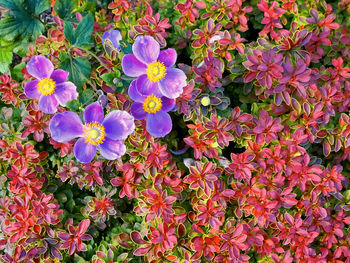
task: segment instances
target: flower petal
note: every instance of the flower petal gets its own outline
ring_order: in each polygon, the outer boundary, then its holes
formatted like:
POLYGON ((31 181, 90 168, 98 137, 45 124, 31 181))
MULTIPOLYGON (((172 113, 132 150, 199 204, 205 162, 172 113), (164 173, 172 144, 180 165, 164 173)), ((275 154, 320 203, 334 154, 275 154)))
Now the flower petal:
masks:
POLYGON ((163 62, 166 67, 172 67, 175 63, 177 59, 177 54, 175 50, 175 49, 170 48, 165 50, 160 51, 159 58, 158 56, 158 61, 163 62))
POLYGON ((42 79, 50 77, 53 72, 54 68, 54 67, 52 63, 49 59, 42 55, 37 55, 32 57, 30 61, 27 63, 26 68, 29 74, 38 79, 42 79))
POLYGON ((184 72, 179 69, 173 68, 167 68, 167 73, 163 79, 159 81, 159 88, 163 95, 169 98, 175 99, 181 95, 183 91, 183 89, 186 85, 186 80, 187 78, 184 72))
POLYGON ((111 29, 111 30, 104 32, 104 33, 101 40, 103 45, 107 45, 107 47, 109 43, 105 40, 109 40, 112 45, 115 49, 120 50, 120 45, 119 43, 122 38, 121 34, 119 30, 115 30, 111 29))
POLYGON ((56 69, 58 70, 54 70, 50 77, 50 78, 56 82, 56 85, 63 82, 66 82, 69 74, 70 73, 61 69, 56 69))
POLYGON ((84 112, 84 119, 85 123, 96 122, 100 123, 103 121, 104 113, 102 106, 97 102, 95 102, 86 107, 86 108, 84 112))
POLYGON ((161 97, 162 102, 162 106, 161 110, 165 112, 167 112, 173 109, 176 103, 175 99, 170 99, 166 97, 161 97))
POLYGON ((79 137, 83 135, 84 134, 82 121, 81 120, 77 113, 69 111, 64 112, 56 114, 51 120, 49 126, 50 131, 52 139, 56 140, 55 141, 63 143, 63 142, 67 142, 77 137, 79 137))
POLYGON ((45 113, 48 114, 52 114, 56 112, 57 110, 58 102, 54 95, 53 94, 51 95, 45 96, 41 96, 39 100, 39 104, 38 105, 40 110, 45 113))
POLYGON ((148 115, 146 123, 146 128, 149 134, 150 133, 152 136, 157 137, 163 137, 169 133, 171 133, 170 132, 172 128, 172 122, 171 118, 169 114, 161 110, 155 114, 148 114, 148 115))
POLYGON ((79 161, 83 163, 87 163, 91 162, 94 157, 96 153, 97 147, 94 145, 87 143, 85 143, 85 139, 84 138, 80 138, 75 144, 73 150, 75 156, 78 160, 79 161))
POLYGON ((131 134, 134 130, 135 129, 134 118, 127 112, 126 111, 114 110, 106 115, 105 119, 104 119, 103 123, 102 123, 105 129, 106 137, 107 137, 114 140, 123 140, 127 138, 127 136, 131 134))
POLYGON ((57 85, 54 94, 60 105, 65 106, 67 102, 77 98, 78 97, 78 93, 76 90, 76 86, 71 82, 62 82, 58 84, 57 85))
POLYGON ((122 69, 124 73, 125 74, 132 77, 137 77, 141 75, 146 73, 147 66, 143 63, 138 60, 133 54, 126 54, 122 59, 122 69))
POLYGON ((154 82, 151 82, 148 78, 146 74, 139 76, 136 81, 136 87, 139 93, 144 96, 155 95, 159 97, 163 96, 162 95, 162 93, 160 92, 158 83, 154 82))
POLYGON ((39 82, 38 80, 34 80, 27 83, 24 88, 24 92, 27 97, 33 99, 39 99, 41 95, 40 91, 38 90, 37 85, 39 82))
POLYGON ((153 37, 149 36, 143 36, 141 35, 136 38, 134 43, 132 47, 133 53, 136 57, 137 59, 146 64, 150 63, 157 60, 160 53, 160 46, 159 44, 153 37))
POLYGON ((139 102, 143 102, 145 98, 146 97, 142 95, 138 90, 136 86, 136 80, 132 81, 129 87, 128 92, 129 97, 134 101, 139 102))
POLYGON ((97 146, 100 153, 105 159, 110 160, 114 160, 121 157, 121 156, 125 154, 126 150, 126 146, 124 144, 122 140, 114 140, 107 138, 106 138, 104 142, 101 144, 97 146))
POLYGON ((143 109, 143 104, 138 102, 136 102, 132 104, 130 110, 133 116, 137 119, 141 120, 147 117, 147 111, 146 113, 143 109))

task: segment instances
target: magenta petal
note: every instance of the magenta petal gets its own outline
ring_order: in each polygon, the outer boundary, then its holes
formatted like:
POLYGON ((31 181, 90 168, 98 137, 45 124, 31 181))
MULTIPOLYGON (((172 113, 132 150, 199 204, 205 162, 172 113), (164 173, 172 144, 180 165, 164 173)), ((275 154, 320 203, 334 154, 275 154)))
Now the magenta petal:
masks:
POLYGON ((170 48, 162 51, 161 50, 158 59, 158 61, 163 62, 166 67, 172 67, 175 63, 177 59, 177 54, 175 50, 175 49, 170 48))
POLYGON ((158 83, 154 82, 151 82, 148 78, 146 74, 139 76, 136 81, 136 87, 139 93, 144 96, 155 95, 158 97, 162 97, 162 93, 160 92, 158 83))
POLYGON ((132 104, 130 110, 133 116, 137 119, 141 120, 145 118, 146 118, 146 117, 148 113, 143 110, 143 104, 138 102, 136 102, 132 104))
POLYGON ((83 163, 87 163, 91 162, 94 157, 96 153, 97 147, 94 145, 87 143, 85 143, 85 138, 81 138, 79 139, 78 139, 74 146, 73 150, 75 156, 78 160, 79 161, 83 163))
POLYGON ((138 60, 133 54, 126 54, 122 59, 122 69, 125 75, 132 77, 137 77, 141 75, 146 73, 147 66, 143 63, 138 60))
POLYGON ((54 69, 54 67, 52 63, 49 59, 42 55, 35 55, 37 56, 33 56, 27 64, 26 68, 29 74, 38 79, 42 79, 50 77, 54 69))
POLYGON ((166 97, 161 97, 162 102, 162 106, 161 110, 165 112, 167 112, 173 109, 176 103, 175 99, 170 99, 166 97))
POLYGON ((34 80, 27 83, 24 88, 24 92, 27 97, 33 99, 39 99, 41 95, 40 91, 38 90, 37 85, 39 82, 38 80, 34 80))
POLYGON ((39 104, 38 105, 40 110, 45 113, 48 114, 52 114, 56 112, 57 110, 58 102, 54 94, 51 95, 45 96, 41 96, 39 100, 39 104))
POLYGON ((150 133, 152 136, 157 137, 163 137, 169 133, 171 133, 170 132, 172 128, 172 122, 171 118, 169 114, 161 110, 155 114, 148 114, 148 115, 146 123, 146 128, 149 134, 150 133))
POLYGON ((128 94, 131 100, 132 99, 134 101, 139 102, 143 102, 145 98, 146 97, 142 95, 138 90, 136 86, 136 80, 132 81, 130 85, 128 90, 128 94))
POLYGON ((104 112, 102 106, 97 102, 95 102, 86 107, 86 108, 84 112, 84 117, 85 123, 97 122, 100 123, 103 121, 104 116, 104 112))
POLYGON ((163 95, 169 98, 175 99, 181 95, 183 91, 183 88, 187 85, 186 80, 186 76, 184 72, 179 69, 173 68, 167 68, 167 71, 165 76, 159 83, 159 88, 163 95))
POLYGON ((132 47, 133 53, 139 61, 140 61, 146 64, 150 63, 154 61, 157 61, 160 51, 160 46, 159 44, 153 37, 149 36, 143 36, 141 35, 136 38, 134 43, 132 47))
POLYGON ((134 118, 127 112, 126 111, 114 110, 106 115, 105 119, 104 119, 103 123, 102 123, 105 129, 106 137, 107 137, 114 140, 123 140, 127 138, 127 136, 131 134, 134 130, 135 129, 134 118))
POLYGON ((56 89, 54 94, 60 105, 65 106, 67 102, 68 102, 78 97, 78 93, 76 90, 76 86, 71 82, 63 82, 57 84, 56 89))
POLYGON ((50 131, 52 139, 53 139, 58 142, 67 142, 77 137, 79 137, 83 135, 84 134, 82 121, 81 120, 77 113, 69 111, 64 112, 56 114, 51 120, 49 126, 50 131))
POLYGON ((124 144, 122 140, 114 140, 107 138, 106 138, 104 142, 102 144, 98 145, 98 149, 100 153, 105 159, 110 160, 114 160, 121 157, 121 156, 125 154, 126 150, 126 146, 124 144))
POLYGON ((69 72, 67 72, 61 69, 56 69, 58 70, 54 70, 50 77, 52 79, 57 83, 55 84, 63 83, 61 82, 66 82, 69 74, 69 72))

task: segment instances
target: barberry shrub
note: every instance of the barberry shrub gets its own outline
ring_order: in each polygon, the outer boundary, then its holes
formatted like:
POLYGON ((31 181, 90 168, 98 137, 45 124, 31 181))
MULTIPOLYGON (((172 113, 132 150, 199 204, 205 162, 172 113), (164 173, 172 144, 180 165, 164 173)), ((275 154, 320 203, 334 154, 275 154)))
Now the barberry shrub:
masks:
POLYGON ((262 0, 182 0, 178 1, 84 0, 0 0, 0 262, 14 263, 89 262, 98 263, 127 262, 220 263, 243 262, 318 262, 350 263, 350 114, 350 4, 349 0, 329 1, 262 0))

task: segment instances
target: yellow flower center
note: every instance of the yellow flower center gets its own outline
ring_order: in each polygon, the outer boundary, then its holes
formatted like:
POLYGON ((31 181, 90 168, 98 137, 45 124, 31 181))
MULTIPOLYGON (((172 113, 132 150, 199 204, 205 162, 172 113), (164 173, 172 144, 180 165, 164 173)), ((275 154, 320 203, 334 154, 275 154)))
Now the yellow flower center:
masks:
POLYGON ((92 122, 84 125, 84 134, 85 142, 94 145, 102 144, 105 139, 105 130, 102 124, 96 122, 92 122))
POLYGON ((37 85, 39 91, 45 96, 53 94, 55 90, 56 86, 56 85, 55 81, 50 78, 44 78, 46 79, 42 79, 37 85))
POLYGON ((152 82, 157 82, 162 79, 163 79, 166 74, 166 68, 163 63, 158 61, 155 61, 148 64, 146 74, 147 72, 148 79, 152 82))
POLYGON ((162 103, 161 99, 156 96, 152 95, 150 95, 144 100, 143 107, 144 111, 148 113, 154 113, 158 112, 161 108, 162 107, 162 103))

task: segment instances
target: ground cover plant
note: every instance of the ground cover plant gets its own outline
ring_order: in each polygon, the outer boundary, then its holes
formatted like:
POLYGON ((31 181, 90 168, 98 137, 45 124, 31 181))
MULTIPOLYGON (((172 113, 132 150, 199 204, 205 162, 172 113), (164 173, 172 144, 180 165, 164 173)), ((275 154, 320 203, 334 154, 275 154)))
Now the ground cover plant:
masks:
POLYGON ((350 1, 292 0, 183 0, 179 1, 111 0, 0 0, 0 262, 16 263, 85 262, 101 263, 126 262, 176 262, 180 263, 221 262, 273 262, 277 263, 302 262, 333 263, 350 262, 350 114, 350 1))

